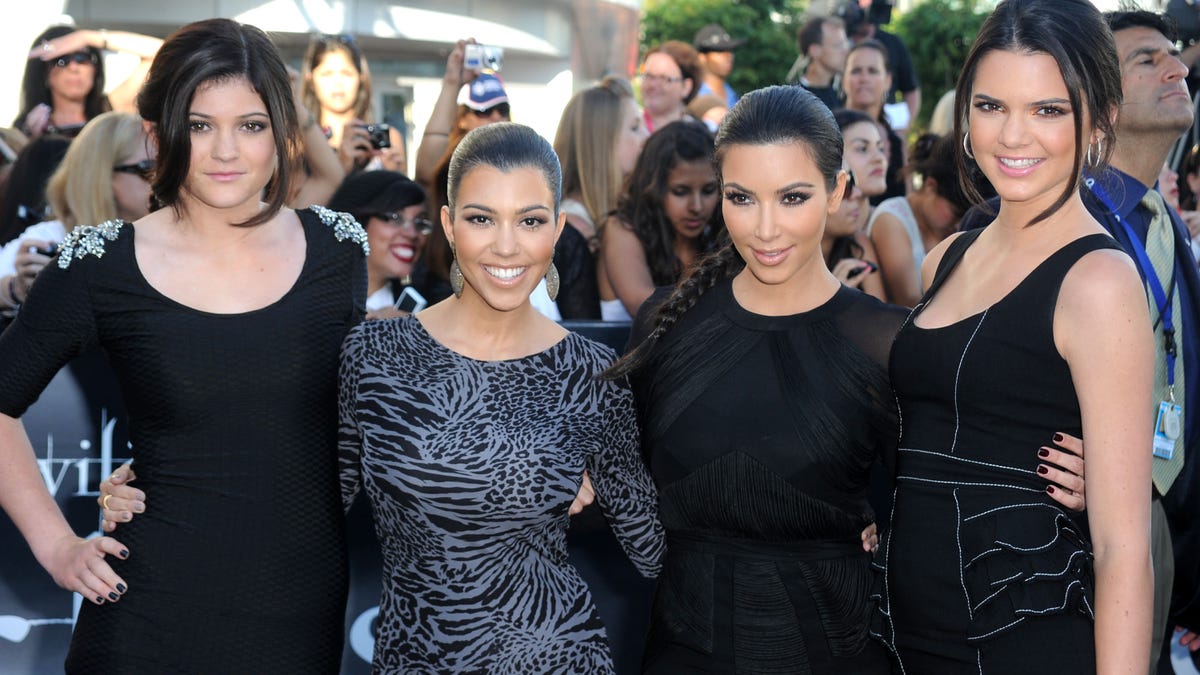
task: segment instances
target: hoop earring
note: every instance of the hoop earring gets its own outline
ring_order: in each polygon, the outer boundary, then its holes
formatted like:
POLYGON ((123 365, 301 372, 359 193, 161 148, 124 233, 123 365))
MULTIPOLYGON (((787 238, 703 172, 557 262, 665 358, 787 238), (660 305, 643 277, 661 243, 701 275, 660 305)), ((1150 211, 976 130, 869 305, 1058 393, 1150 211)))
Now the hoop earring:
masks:
POLYGON ((1103 156, 1103 145, 1101 140, 1097 139, 1095 142, 1096 150, 1096 155, 1093 159, 1092 152, 1092 148, 1093 144, 1089 143, 1086 153, 1085 158, 1088 166, 1098 166, 1103 156))
POLYGON ((548 295, 551 301, 555 301, 559 292, 561 279, 557 269, 552 259, 549 265, 545 277, 548 295))
POLYGON ((456 298, 461 298, 464 290, 465 282, 465 278, 461 271, 456 258, 456 252, 453 243, 450 243, 452 256, 452 260, 449 271, 449 279, 453 293, 456 298))
POLYGON ((964 131, 962 144, 963 146, 964 154, 969 158, 973 160, 975 159, 975 156, 973 155, 969 146, 969 130, 964 131))

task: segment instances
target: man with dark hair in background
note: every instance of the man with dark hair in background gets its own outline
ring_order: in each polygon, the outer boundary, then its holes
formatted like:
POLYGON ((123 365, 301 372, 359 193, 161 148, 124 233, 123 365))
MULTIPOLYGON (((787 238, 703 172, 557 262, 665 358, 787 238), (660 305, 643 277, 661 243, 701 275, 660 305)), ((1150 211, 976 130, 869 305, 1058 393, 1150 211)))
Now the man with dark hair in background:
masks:
POLYGON ((814 94, 832 110, 841 107, 840 86, 840 76, 845 67, 849 44, 844 21, 836 16, 818 16, 810 17, 797 32, 797 39, 800 56, 808 62, 798 83, 814 94))

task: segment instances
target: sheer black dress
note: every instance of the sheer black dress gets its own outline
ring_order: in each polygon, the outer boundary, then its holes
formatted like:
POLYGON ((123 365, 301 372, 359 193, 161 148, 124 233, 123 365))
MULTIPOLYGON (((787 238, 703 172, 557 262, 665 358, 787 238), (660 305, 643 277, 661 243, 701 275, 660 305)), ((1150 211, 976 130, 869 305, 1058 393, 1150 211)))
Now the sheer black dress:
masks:
POLYGON ((67 673, 336 673, 340 667, 347 583, 345 531, 337 472, 337 379, 340 345, 350 328, 362 318, 366 287, 364 258, 365 232, 349 216, 315 208, 298 212, 307 239, 306 258, 297 281, 283 297, 262 309, 240 314, 212 314, 187 307, 157 292, 140 273, 135 256, 134 226, 116 221, 76 229, 38 279, 14 323, 0 338, 0 412, 19 418, 61 366, 87 346, 98 344, 107 354, 126 400, 138 485, 148 494, 148 510, 115 534, 131 553, 129 560, 107 559, 130 587, 119 603, 82 604, 66 662, 67 673))
MULTIPOLYGON (((802 314, 774 317, 754 314, 737 305, 728 278, 706 293, 667 334, 634 381, 646 457, 659 490, 661 518, 669 541, 658 587, 643 665, 646 673, 715 672, 790 673, 889 673, 887 653, 867 635, 872 579, 869 554, 862 550, 859 533, 875 518, 866 498, 871 467, 878 459, 890 457, 896 442, 895 405, 886 370, 889 346, 907 312, 843 286, 822 306, 802 314)), ((635 339, 647 333, 652 309, 664 299, 659 294, 641 309, 635 339)))

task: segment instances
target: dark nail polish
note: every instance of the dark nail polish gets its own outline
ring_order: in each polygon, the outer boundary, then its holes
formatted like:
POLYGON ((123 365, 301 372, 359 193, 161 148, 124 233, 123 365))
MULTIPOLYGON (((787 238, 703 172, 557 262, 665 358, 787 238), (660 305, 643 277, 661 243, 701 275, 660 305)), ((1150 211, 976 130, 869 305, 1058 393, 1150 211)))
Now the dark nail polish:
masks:
POLYGON ((1055 486, 1047 486, 1046 488, 1046 492, 1050 494, 1054 494, 1055 490, 1055 486))
POLYGON ((1053 439, 1055 443, 1061 443, 1064 439, 1063 435, 1061 433, 1058 433, 1054 434, 1053 439))
POLYGON ((1045 466, 1038 466, 1036 471, 1040 474, 1044 475, 1048 474, 1048 468, 1045 466))
POLYGON ((129 554, 129 553, 126 549, 122 549, 119 553, 120 557, 124 558, 128 558, 129 554))
POLYGON ((118 583, 116 586, 117 591, 122 594, 126 592, 126 586, 123 584, 118 583))
POLYGON ((112 592, 111 591, 108 595, 109 599, 115 601, 119 599, 119 597, 116 593, 112 592))
POLYGON ((1049 456, 1049 450, 1045 448, 1041 448, 1037 453, 1039 457, 1045 458, 1049 456))
POLYGON ((103 604, 104 600, 105 599, 101 596, 97 596, 96 599, 97 604, 103 604))

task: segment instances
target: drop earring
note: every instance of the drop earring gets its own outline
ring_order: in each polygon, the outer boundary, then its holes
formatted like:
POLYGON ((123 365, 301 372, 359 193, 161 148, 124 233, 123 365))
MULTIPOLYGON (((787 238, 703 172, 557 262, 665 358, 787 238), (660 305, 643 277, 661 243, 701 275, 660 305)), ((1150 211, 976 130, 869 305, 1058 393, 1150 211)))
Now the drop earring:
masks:
POLYGON ((456 257, 456 251, 453 243, 450 243, 452 256, 452 260, 449 271, 449 279, 455 298, 461 298, 465 284, 465 278, 462 273, 456 257))
POLYGON ((560 275, 552 259, 545 274, 547 292, 551 301, 555 301, 560 289, 560 275))

